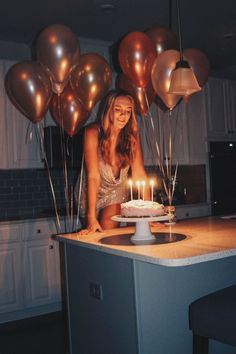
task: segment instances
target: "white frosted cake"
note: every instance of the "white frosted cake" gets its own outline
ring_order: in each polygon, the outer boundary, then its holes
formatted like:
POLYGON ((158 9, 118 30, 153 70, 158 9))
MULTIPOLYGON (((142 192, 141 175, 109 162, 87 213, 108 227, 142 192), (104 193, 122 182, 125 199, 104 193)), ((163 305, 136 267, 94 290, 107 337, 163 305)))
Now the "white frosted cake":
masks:
POLYGON ((137 200, 132 200, 128 202, 124 203, 121 204, 121 215, 125 217, 149 217, 160 216, 165 214, 164 207, 163 205, 156 202, 141 200, 143 199, 139 199, 137 200))

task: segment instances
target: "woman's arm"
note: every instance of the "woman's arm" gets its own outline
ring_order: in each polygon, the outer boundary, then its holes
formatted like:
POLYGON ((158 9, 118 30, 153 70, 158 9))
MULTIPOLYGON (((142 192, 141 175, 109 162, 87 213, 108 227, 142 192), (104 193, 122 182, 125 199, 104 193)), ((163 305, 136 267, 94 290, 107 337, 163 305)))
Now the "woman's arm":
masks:
POLYGON ((96 206, 97 198, 100 182, 100 178, 98 156, 98 130, 96 126, 93 126, 85 129, 83 145, 84 149, 84 153, 85 163, 87 173, 88 185, 88 195, 87 224, 87 228, 89 232, 93 232, 97 230, 102 231, 102 229, 97 219, 96 212, 96 206))

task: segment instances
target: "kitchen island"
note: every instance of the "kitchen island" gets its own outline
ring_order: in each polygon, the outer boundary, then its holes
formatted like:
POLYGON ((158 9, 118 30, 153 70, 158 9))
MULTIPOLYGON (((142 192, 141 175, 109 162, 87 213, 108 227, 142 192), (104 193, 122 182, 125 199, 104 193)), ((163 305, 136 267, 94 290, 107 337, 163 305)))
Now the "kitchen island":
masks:
MULTIPOLYGON (((199 219, 183 220, 170 227, 162 224, 152 227, 152 231, 156 236, 156 242, 149 245, 133 245, 130 241, 130 237, 134 232, 134 227, 125 227, 80 237, 77 233, 56 236, 57 240, 64 243, 65 255, 68 312, 70 339, 70 354, 77 354, 190 354, 192 349, 192 336, 188 326, 188 307, 190 303, 199 297, 216 290, 236 283, 236 219, 222 219, 218 217, 208 217, 199 219)), ((209 354, 234 354, 236 349, 210 340, 209 354)))

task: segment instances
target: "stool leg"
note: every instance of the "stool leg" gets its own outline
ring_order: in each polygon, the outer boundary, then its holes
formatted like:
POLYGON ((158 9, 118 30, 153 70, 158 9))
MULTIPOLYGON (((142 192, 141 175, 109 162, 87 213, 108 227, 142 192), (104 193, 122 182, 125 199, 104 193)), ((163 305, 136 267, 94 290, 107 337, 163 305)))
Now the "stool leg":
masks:
POLYGON ((193 354, 208 354, 208 338, 200 336, 197 335, 193 333, 193 354))

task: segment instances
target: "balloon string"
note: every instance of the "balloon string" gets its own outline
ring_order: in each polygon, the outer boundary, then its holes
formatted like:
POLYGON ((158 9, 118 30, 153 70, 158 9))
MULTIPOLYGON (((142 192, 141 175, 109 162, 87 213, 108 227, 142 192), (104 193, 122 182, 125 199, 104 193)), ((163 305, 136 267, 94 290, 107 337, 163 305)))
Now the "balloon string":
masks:
MULTIPOLYGON (((165 135, 163 131, 161 135, 162 137, 163 152, 165 157, 165 163, 163 167, 160 147, 155 136, 155 128, 146 93, 144 90, 144 95, 146 102, 148 108, 149 108, 148 112, 148 116, 150 120, 152 130, 153 138, 154 139, 150 139, 150 133, 147 123, 148 123, 148 119, 145 120, 145 135, 147 143, 148 143, 149 149, 152 153, 152 160, 155 161, 155 155, 154 151, 153 146, 150 142, 150 140, 155 140, 155 146, 157 154, 157 160, 158 164, 162 177, 162 181, 165 192, 170 206, 172 203, 175 189, 177 174, 178 166, 178 162, 176 165, 173 180, 172 177, 172 172, 173 152, 173 148, 175 141, 177 126, 179 115, 179 108, 178 106, 177 117, 174 128, 174 133, 173 135, 171 120, 172 116, 172 112, 173 111, 169 110, 168 119, 168 129, 167 134, 169 131, 168 138, 168 147, 166 150, 165 140, 165 135)), ((159 120, 159 126, 161 126, 160 121, 161 114, 159 112, 158 116, 159 120)))
POLYGON ((79 223, 79 211, 81 199, 82 185, 84 170, 84 153, 82 156, 81 170, 80 174, 79 189, 78 197, 77 210, 76 227, 77 230, 79 223))
POLYGON ((67 223, 69 220, 70 213, 69 210, 69 201, 68 182, 67 164, 66 161, 65 142, 64 126, 63 122, 63 118, 61 112, 61 104, 60 97, 58 94, 58 108, 60 127, 60 138, 61 152, 63 164, 64 184, 65 182, 64 189, 65 198, 66 208, 66 215, 67 219, 65 225, 66 232, 68 231, 68 227, 67 223))
POLYGON ((25 144, 28 144, 32 142, 33 133, 33 129, 34 125, 33 122, 29 121, 27 128, 25 142, 25 144))
POLYGON ((35 130, 36 135, 38 139, 38 141, 40 145, 40 149, 43 153, 43 158, 45 162, 47 170, 49 181, 51 191, 53 199, 54 208, 56 217, 56 222, 57 232, 61 231, 61 227, 59 215, 57 206, 55 193, 53 185, 50 171, 48 161, 46 155, 44 144, 44 134, 43 127, 40 121, 35 125, 37 126, 37 130, 35 130))
MULTIPOLYGON (((70 213, 71 227, 71 231, 73 231, 74 221, 73 215, 74 211, 73 205, 74 187, 73 183, 74 177, 73 169, 74 151, 74 141, 73 137, 70 137, 71 143, 71 166, 70 183, 70 209, 71 215, 70 213)), ((68 138, 69 140, 69 137, 68 138)))
MULTIPOLYGON (((161 157, 161 153, 159 145, 156 138, 155 137, 155 128, 152 115, 150 110, 150 106, 148 100, 145 90, 144 91, 144 95, 148 109, 148 116, 150 120, 152 130, 153 138, 154 139, 151 139, 150 138, 150 132, 148 128, 148 135, 146 134, 146 140, 152 153, 152 160, 155 166, 156 162, 155 161, 156 159, 155 153, 154 151, 156 148, 157 158, 157 163, 159 167, 160 171, 161 171, 164 173, 162 161, 161 157), (154 149, 152 143, 151 145, 151 140, 153 141, 154 140, 155 142, 155 149, 154 149), (148 140, 147 138, 148 136, 149 138, 148 140)), ((148 123, 148 119, 147 119, 144 121, 148 123)), ((145 132, 147 131, 146 129, 145 132)))

